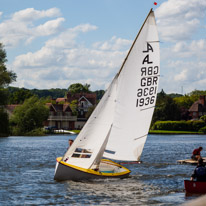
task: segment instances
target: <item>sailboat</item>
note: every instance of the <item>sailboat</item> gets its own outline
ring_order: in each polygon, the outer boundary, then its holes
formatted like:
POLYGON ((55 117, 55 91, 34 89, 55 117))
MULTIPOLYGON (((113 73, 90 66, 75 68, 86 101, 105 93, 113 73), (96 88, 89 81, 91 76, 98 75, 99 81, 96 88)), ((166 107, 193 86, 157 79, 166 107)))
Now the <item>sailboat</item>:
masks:
POLYGON ((131 171, 117 162, 122 161, 131 162, 139 161, 141 156, 148 133, 155 105, 158 87, 160 72, 159 40, 155 18, 153 10, 151 9, 134 41, 119 71, 115 76, 107 90, 83 128, 63 157, 57 157, 54 180, 78 180, 104 178, 123 178, 128 177, 131 171))

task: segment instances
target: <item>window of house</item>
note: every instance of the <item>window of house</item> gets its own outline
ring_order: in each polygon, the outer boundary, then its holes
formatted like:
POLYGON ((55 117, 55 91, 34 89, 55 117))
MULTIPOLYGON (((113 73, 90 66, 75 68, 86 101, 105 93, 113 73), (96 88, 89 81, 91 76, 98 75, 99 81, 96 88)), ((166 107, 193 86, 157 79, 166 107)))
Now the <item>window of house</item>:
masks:
POLYGON ((54 115, 54 112, 52 111, 49 112, 50 115, 54 115))
POLYGON ((66 114, 65 112, 66 116, 70 116, 70 112, 66 112, 66 114))
POLYGON ((60 116, 62 115, 62 112, 57 112, 57 115, 60 116))

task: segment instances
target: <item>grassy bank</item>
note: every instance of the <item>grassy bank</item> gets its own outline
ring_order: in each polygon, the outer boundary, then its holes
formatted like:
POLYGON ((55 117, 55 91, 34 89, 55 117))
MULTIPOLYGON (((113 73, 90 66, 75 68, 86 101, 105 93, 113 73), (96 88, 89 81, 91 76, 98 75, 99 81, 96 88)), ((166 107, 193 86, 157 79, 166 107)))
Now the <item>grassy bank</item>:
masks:
MULTIPOLYGON (((203 132, 199 132, 189 131, 175 131, 161 130, 151 130, 150 129, 149 134, 205 134, 203 132)), ((79 130, 71 130, 77 134, 81 131, 79 130)))
MULTIPOLYGON (((149 134, 205 134, 203 132, 199 132, 189 131, 175 131, 161 130, 151 130, 150 129, 149 134)), ((71 130, 77 134, 81 131, 79 130, 71 130)))
POLYGON ((77 133, 75 134, 79 134, 81 130, 71 130, 71 131, 77 133))
POLYGON ((189 131, 175 131, 161 130, 151 130, 150 129, 149 134, 205 134, 203 132, 199 132, 189 131))

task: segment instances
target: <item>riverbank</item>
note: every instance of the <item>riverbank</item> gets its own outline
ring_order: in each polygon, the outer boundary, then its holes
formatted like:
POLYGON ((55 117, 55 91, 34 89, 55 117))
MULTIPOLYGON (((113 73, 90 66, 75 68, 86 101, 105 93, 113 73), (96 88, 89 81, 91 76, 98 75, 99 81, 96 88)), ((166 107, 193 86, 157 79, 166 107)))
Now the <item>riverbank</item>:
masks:
POLYGON ((198 134, 203 135, 204 133, 203 132, 199 132, 187 131, 175 131, 161 130, 151 130, 150 129, 149 134, 174 134, 172 135, 177 134, 198 134))
MULTIPOLYGON (((202 135, 205 133, 201 132, 186 131, 175 131, 161 130, 149 130, 149 134, 174 134, 172 135, 179 134, 192 134, 190 135, 197 134, 202 135)), ((73 132, 77 134, 80 134, 78 133, 82 130, 71 130, 71 132, 73 132)))

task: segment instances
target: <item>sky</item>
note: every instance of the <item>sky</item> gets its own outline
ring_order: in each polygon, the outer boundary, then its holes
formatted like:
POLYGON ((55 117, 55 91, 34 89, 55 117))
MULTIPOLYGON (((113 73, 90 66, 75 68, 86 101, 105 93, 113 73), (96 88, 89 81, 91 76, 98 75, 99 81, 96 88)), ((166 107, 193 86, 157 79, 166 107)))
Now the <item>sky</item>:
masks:
POLYGON ((124 59, 143 22, 151 8, 154 10, 157 24, 160 42, 161 68, 159 91, 163 89, 167 93, 176 93, 187 94, 194 90, 206 90, 206 0, 92 0, 0 0, 0 42, 3 44, 7 54, 7 69, 11 70, 17 74, 17 80, 9 86, 31 89, 35 88, 39 89, 68 88, 72 83, 91 84, 90 89, 93 91, 107 88, 114 76, 119 70, 124 59), (157 1, 157 5, 153 4, 157 1))

